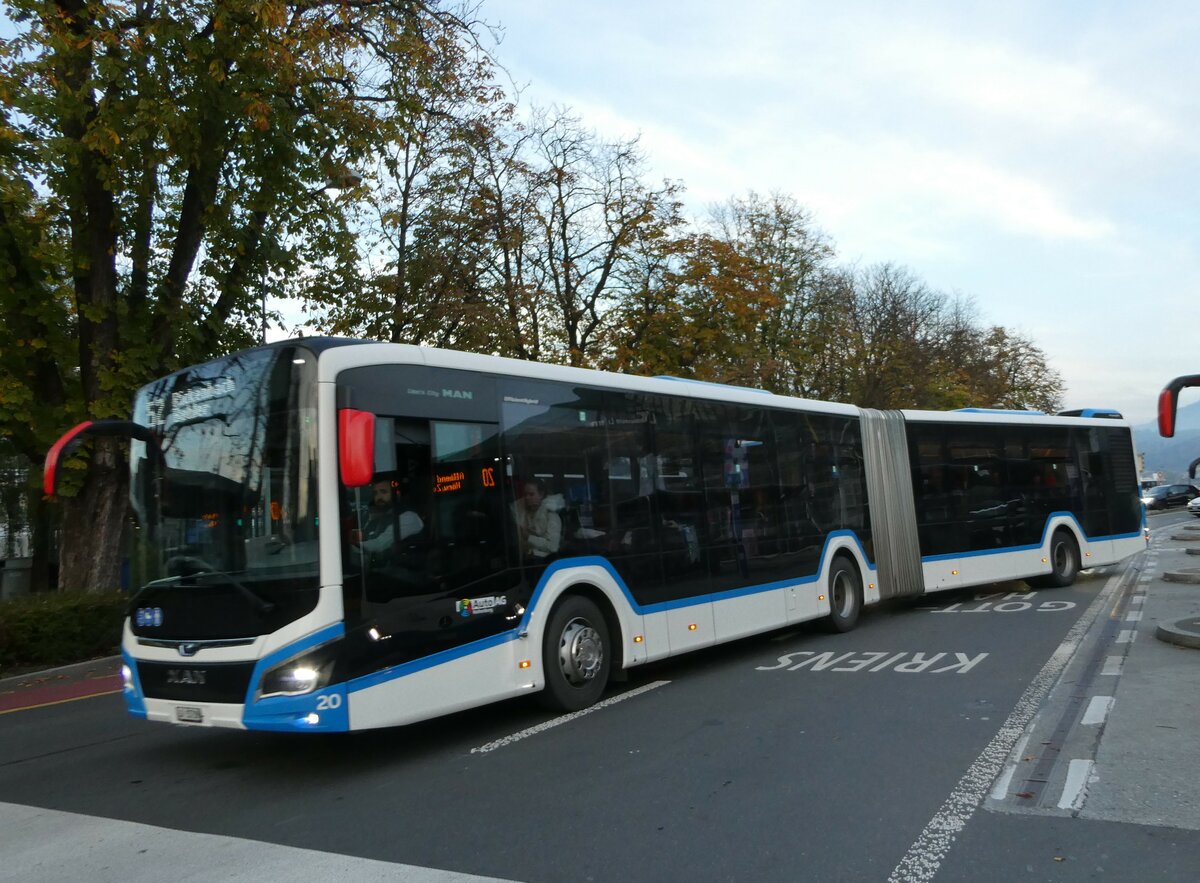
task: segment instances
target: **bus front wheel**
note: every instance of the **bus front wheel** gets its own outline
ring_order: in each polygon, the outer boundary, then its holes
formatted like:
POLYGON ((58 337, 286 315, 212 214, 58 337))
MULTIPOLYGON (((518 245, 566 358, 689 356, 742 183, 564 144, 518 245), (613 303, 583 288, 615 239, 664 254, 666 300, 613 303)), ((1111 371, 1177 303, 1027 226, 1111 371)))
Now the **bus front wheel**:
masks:
POLYGON ((1058 530, 1052 536, 1050 547, 1050 561, 1052 569, 1048 575, 1027 579, 1027 584, 1034 588, 1058 588, 1073 585, 1080 568, 1080 555, 1078 546, 1074 538, 1066 530, 1058 530))
POLYGON ((824 625, 830 632, 843 633, 852 630, 856 625, 863 606, 862 583, 857 569, 850 561, 843 557, 836 557, 832 563, 829 576, 829 590, 830 612, 824 621, 824 625))
POLYGON ((562 600, 554 609, 548 622, 543 641, 543 667, 545 674, 545 688, 539 695, 540 702, 548 708, 561 711, 577 711, 592 705, 601 697, 607 685, 611 663, 611 648, 607 625, 601 612, 591 600, 578 595, 571 595, 562 600))

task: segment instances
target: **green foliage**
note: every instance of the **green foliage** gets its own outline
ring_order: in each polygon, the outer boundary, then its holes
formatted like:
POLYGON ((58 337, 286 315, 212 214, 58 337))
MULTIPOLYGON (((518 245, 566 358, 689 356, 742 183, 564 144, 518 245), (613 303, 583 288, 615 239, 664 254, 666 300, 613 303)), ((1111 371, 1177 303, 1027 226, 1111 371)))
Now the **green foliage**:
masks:
POLYGON ((118 592, 100 593, 66 593, 30 595, 0 602, 0 674, 11 669, 54 666, 73 663, 118 652, 124 614, 129 599, 128 595, 118 592))
MULTIPOLYGON (((12 35, 0 40, 0 321, 18 345, 0 348, 0 427, 23 456, 36 463, 60 432, 79 420, 127 417, 132 394, 140 385, 179 367, 244 347, 256 340, 265 289, 277 296, 295 295, 313 274, 307 268, 354 253, 355 236, 346 219, 354 204, 327 199, 324 184, 350 166, 365 164, 413 138, 409 115, 380 111, 395 99, 396 74, 404 72, 419 89, 443 81, 453 46, 476 43, 471 24, 443 10, 440 0, 254 0, 168 0, 156 3, 12 0, 12 35)), ((125 492, 112 449, 91 458, 77 500, 117 499, 125 492)), ((114 576, 82 567, 101 558, 83 553, 63 562, 66 582, 101 587, 114 576)), ((120 525, 104 525, 76 542, 112 546, 120 525)))

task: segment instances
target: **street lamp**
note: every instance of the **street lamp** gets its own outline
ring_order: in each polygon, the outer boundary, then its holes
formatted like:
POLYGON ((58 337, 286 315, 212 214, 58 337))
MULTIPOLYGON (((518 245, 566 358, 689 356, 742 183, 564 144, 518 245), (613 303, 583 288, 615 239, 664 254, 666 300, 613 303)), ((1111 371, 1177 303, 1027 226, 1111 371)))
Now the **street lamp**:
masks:
POLYGON ((356 188, 362 183, 363 177, 343 166, 331 172, 323 188, 324 192, 335 199, 345 190, 356 188))

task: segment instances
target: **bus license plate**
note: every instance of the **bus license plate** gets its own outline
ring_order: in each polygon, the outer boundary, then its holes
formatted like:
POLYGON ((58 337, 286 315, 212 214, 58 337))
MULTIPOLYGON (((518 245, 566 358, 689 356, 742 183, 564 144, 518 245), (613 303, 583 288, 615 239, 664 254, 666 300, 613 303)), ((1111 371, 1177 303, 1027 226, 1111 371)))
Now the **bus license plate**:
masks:
POLYGON ((203 711, 200 707, 182 706, 176 706, 176 716, 178 721, 188 723, 203 723, 203 711))

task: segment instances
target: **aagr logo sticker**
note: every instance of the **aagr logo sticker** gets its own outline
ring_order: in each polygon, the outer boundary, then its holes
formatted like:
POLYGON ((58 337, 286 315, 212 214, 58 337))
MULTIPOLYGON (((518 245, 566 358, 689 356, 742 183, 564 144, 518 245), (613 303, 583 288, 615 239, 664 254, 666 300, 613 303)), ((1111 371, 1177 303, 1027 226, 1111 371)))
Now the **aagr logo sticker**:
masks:
POLYGON ((507 605, 507 596, 488 596, 472 599, 462 599, 456 603, 456 613, 465 618, 478 614, 492 614, 496 609, 507 605))

